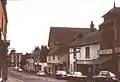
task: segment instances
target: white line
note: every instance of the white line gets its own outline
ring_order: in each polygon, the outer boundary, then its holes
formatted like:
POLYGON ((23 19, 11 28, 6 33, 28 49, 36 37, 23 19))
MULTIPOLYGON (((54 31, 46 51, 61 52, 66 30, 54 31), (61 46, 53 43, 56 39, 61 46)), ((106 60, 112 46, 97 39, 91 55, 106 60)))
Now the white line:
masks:
POLYGON ((17 82, 24 82, 24 81, 14 78, 10 76, 8 76, 8 81, 9 79, 10 78, 16 81, 17 82))

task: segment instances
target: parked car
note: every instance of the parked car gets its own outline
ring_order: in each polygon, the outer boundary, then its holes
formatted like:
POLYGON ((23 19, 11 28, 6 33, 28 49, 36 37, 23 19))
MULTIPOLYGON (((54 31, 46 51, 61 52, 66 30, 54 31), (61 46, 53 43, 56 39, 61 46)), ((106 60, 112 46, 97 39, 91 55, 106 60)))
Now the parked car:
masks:
POLYGON ((45 72, 40 70, 37 72, 37 76, 45 76, 45 72))
POLYGON ((0 82, 3 82, 3 78, 1 76, 0 78, 0 82))
POLYGON ((62 70, 57 70, 55 76, 56 78, 61 79, 59 78, 66 79, 67 75, 67 72, 62 70))
POLYGON ((69 74, 67 74, 67 77, 69 81, 73 81, 78 82, 76 81, 86 82, 87 80, 87 76, 84 75, 80 72, 74 71, 76 72, 72 72, 69 74))
POLYGON ((18 72, 22 72, 23 70, 20 68, 18 68, 18 72))
POLYGON ((17 66, 13 68, 15 69, 13 70, 16 70, 17 71, 19 67, 17 66))
POLYGON ((119 81, 115 75, 114 73, 107 71, 100 71, 100 73, 98 75, 94 76, 93 77, 93 81, 96 82, 119 82, 119 81))

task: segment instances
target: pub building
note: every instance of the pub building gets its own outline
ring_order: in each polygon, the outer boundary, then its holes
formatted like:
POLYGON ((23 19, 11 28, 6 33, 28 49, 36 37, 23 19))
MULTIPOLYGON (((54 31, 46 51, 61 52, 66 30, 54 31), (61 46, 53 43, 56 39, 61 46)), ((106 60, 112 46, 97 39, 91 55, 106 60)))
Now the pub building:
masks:
POLYGON ((101 34, 100 49, 100 51, 99 49, 97 53, 99 56, 99 58, 95 60, 94 60, 93 64, 94 62, 94 69, 95 67, 94 72, 96 73, 99 69, 99 71, 102 70, 106 70, 110 71, 114 73, 118 76, 120 75, 120 7, 116 7, 114 2, 114 7, 101 17, 105 18, 104 19, 103 23, 99 25, 99 30, 101 34))

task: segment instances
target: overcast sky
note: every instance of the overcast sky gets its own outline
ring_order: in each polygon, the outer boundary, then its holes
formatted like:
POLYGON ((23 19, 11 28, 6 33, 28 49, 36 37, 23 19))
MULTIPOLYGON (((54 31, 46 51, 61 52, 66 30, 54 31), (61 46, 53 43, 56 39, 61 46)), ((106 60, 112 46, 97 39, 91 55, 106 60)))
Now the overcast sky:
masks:
MULTIPOLYGON (((8 0, 7 5, 8 23, 8 28, 7 39, 11 41, 11 46, 8 48, 14 48, 18 51, 16 52, 23 52, 23 53, 27 52, 31 52, 34 48, 36 46, 47 45, 48 41, 49 31, 51 26, 62 27, 74 27, 89 28, 90 22, 90 21, 94 21, 95 27, 98 28, 98 25, 102 23, 103 19, 100 17, 103 15, 107 12, 112 8, 113 8, 113 4, 114 0, 8 0)), ((116 0, 116 6, 119 6, 120 8, 120 0, 116 0)))

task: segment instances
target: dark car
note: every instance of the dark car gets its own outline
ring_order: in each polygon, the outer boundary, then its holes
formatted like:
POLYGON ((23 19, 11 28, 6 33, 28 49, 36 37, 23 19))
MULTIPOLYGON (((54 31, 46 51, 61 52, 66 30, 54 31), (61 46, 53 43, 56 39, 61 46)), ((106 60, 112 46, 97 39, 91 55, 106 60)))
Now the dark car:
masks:
POLYGON ((62 70, 57 70, 55 76, 57 79, 66 79, 67 75, 67 72, 62 70))
POLYGON ((119 81, 115 75, 114 73, 107 71, 100 71, 100 73, 98 75, 94 76, 93 77, 93 81, 96 82, 119 82, 119 81))
POLYGON ((78 82, 76 81, 81 82, 86 82, 87 80, 87 76, 84 75, 80 72, 79 72, 75 71, 77 72, 72 72, 69 74, 67 74, 67 78, 69 81, 73 81, 78 82))

